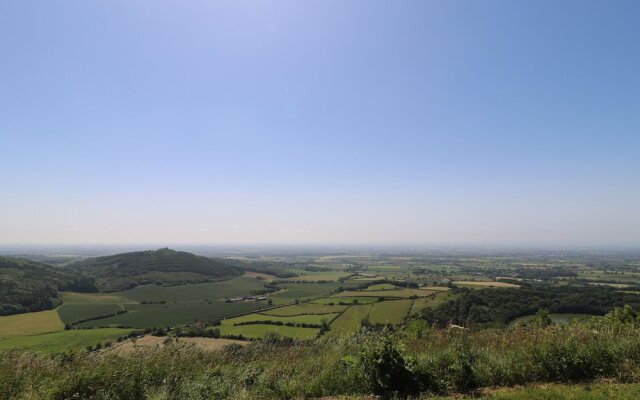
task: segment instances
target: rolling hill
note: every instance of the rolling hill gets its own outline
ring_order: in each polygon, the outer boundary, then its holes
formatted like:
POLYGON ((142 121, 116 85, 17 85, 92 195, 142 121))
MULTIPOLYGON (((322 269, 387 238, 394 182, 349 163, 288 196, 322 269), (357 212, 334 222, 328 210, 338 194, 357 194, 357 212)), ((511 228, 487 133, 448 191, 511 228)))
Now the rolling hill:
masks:
POLYGON ((139 285, 148 284, 172 285, 207 282, 230 278, 241 274, 240 269, 220 260, 212 259, 186 252, 176 251, 166 248, 153 251, 142 251, 119 254, 88 259, 69 265, 66 269, 95 279, 98 290, 110 292, 130 289, 139 285))

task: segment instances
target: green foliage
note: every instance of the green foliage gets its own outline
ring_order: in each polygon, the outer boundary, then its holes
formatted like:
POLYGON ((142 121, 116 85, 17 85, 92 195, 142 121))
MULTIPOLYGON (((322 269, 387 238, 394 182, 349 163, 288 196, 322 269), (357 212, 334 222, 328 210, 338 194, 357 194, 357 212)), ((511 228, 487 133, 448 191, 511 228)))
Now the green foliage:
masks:
POLYGON ((358 367, 362 371, 362 375, 365 379, 368 386, 372 389, 373 393, 383 395, 396 395, 415 394, 418 390, 418 377, 414 370, 414 365, 402 355, 390 333, 385 330, 378 334, 368 337, 363 344, 356 359, 358 367))
POLYGON ((430 322, 440 326, 445 326, 450 323, 465 325, 494 326, 504 325, 521 316, 531 315, 544 308, 554 313, 575 313, 603 315, 615 307, 620 307, 626 304, 640 305, 640 296, 636 294, 623 293, 607 287, 572 287, 539 285, 529 287, 473 290, 469 289, 456 289, 455 293, 457 297, 434 308, 429 308, 423 311, 423 317, 430 322))
POLYGON ((58 296, 58 291, 66 290, 87 291, 96 291, 93 279, 83 277, 76 273, 65 271, 59 268, 23 259, 16 258, 0 257, 0 315, 7 315, 52 309, 62 303, 58 296))

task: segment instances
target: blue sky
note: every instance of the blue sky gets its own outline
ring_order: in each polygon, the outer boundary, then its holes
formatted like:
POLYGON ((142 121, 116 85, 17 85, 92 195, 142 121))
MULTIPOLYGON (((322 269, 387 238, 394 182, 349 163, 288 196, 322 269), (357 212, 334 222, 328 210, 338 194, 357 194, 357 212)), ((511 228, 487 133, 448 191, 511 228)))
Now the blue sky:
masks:
POLYGON ((638 245, 640 241, 640 66, 640 4, 632 1, 237 1, 221 2, 199 1, 6 1, 0 2, 0 243, 313 243, 551 245, 638 245))

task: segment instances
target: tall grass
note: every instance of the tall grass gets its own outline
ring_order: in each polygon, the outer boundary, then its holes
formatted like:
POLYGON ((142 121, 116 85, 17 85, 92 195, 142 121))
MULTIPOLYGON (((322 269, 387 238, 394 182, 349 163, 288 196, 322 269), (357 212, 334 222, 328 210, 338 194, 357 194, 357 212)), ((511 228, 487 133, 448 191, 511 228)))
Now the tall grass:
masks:
POLYGON ((380 331, 364 331, 345 339, 324 338, 311 345, 284 346, 272 343, 254 343, 245 347, 233 346, 216 353, 199 351, 196 347, 174 342, 162 348, 141 349, 129 355, 86 353, 61 354, 50 356, 13 351, 0 353, 0 399, 282 399, 377 393, 386 396, 417 396, 421 393, 440 394, 472 390, 478 388, 549 382, 578 383, 607 378, 622 382, 640 382, 640 329, 632 325, 579 325, 538 327, 532 326, 501 330, 466 331, 433 329, 422 323, 415 323, 398 332, 380 331))

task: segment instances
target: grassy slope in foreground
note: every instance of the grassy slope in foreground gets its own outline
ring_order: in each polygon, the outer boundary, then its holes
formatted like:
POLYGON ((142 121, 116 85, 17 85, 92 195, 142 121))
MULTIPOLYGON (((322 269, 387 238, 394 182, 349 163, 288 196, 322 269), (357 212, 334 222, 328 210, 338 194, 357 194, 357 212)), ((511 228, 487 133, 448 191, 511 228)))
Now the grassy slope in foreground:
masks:
POLYGON ((424 397, 423 400, 459 400, 468 398, 494 400, 606 400, 610 399, 621 400, 635 400, 640 398, 640 385, 636 384, 610 384, 602 383, 593 385, 567 385, 555 384, 503 389, 496 389, 489 391, 485 391, 484 395, 464 396, 458 395, 454 396, 438 397, 424 397))

